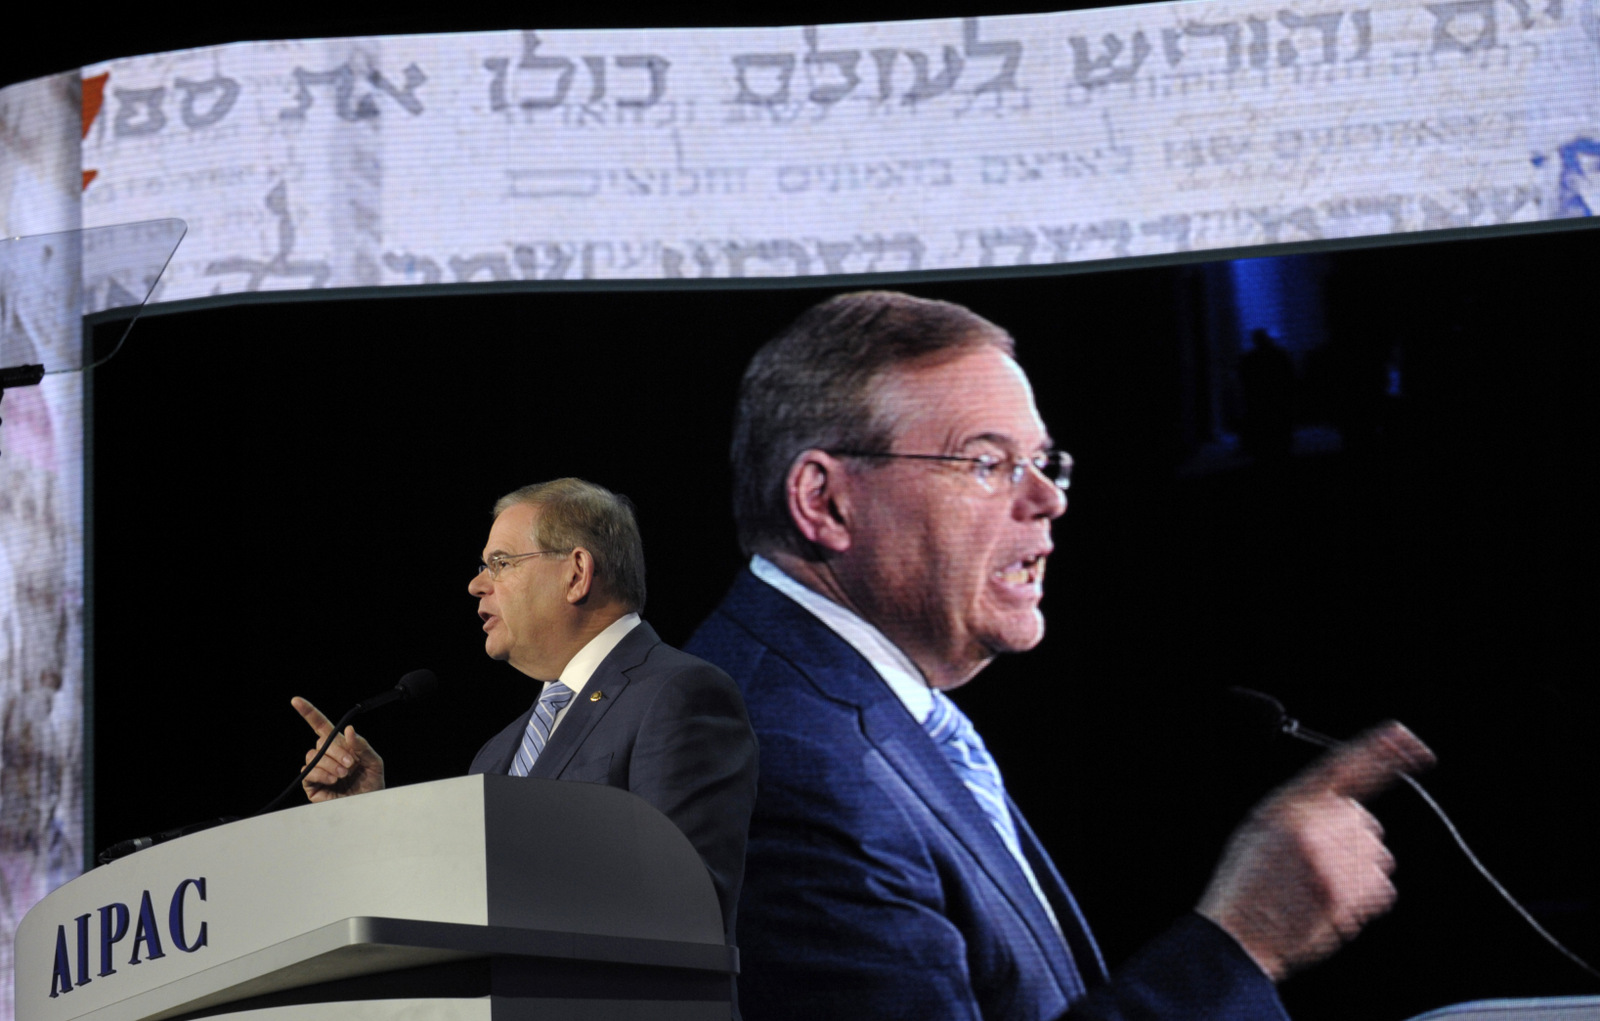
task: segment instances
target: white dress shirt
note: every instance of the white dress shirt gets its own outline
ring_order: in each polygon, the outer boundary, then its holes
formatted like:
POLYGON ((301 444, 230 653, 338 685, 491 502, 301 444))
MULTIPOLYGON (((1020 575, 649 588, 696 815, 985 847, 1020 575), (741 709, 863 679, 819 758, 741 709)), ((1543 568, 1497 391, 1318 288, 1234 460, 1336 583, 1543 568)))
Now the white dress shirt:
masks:
MULTIPOLYGON (((550 730, 552 736, 598 666, 631 630, 642 622, 639 613, 630 612, 615 621, 592 639, 572 657, 557 680, 573 691, 573 695, 556 716, 550 730)), ((541 697, 546 689, 554 682, 545 682, 541 690, 541 697)))

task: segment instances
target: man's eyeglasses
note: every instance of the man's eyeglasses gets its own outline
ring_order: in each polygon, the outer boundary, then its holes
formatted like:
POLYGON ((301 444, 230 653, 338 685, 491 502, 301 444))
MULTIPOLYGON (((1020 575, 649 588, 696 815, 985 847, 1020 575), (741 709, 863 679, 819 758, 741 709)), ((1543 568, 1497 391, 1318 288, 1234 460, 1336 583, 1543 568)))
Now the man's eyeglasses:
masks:
POLYGON ((480 574, 487 570, 492 580, 498 580, 504 570, 515 563, 525 559, 545 555, 566 555, 572 551, 568 550, 543 550, 517 554, 496 553, 490 556, 486 562, 480 562, 477 566, 476 573, 480 574))
POLYGON ((991 454, 972 457, 967 456, 844 450, 828 451, 835 456, 870 458, 899 459, 967 464, 972 475, 985 490, 991 493, 1000 491, 1002 479, 1014 487, 1021 485, 1031 467, 1061 490, 1069 489, 1073 462, 1071 455, 1064 451, 1054 450, 1041 452, 1025 457, 1007 458, 991 454))

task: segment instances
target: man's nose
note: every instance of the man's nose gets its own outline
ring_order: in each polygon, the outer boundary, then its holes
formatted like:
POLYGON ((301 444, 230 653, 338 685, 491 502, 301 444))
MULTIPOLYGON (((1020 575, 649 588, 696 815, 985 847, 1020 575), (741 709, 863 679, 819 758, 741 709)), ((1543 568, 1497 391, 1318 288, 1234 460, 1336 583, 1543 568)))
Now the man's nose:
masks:
POLYGON ((468 588, 469 595, 480 596, 487 594, 491 587, 489 572, 486 567, 481 566, 469 583, 468 588))
POLYGON ((1041 516, 1053 519, 1060 517, 1066 512, 1068 505, 1066 492, 1036 467, 1030 464, 1026 469, 1026 474, 1019 484, 1018 503, 1021 516, 1030 518, 1041 516))

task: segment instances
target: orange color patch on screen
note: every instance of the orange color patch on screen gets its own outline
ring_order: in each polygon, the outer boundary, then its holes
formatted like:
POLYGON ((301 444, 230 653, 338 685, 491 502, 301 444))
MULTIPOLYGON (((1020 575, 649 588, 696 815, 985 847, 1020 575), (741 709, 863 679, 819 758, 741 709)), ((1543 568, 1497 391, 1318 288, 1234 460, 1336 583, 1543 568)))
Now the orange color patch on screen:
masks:
POLYGON ((82 137, 86 138, 94 121, 98 117, 103 105, 105 87, 109 78, 109 72, 82 79, 82 137))
MULTIPOLYGON (((105 86, 109 78, 109 71, 82 80, 81 94, 82 98, 82 137, 86 138, 89 131, 103 106, 105 86)), ((98 175, 98 170, 83 170, 82 175, 82 188, 86 189, 98 175)))

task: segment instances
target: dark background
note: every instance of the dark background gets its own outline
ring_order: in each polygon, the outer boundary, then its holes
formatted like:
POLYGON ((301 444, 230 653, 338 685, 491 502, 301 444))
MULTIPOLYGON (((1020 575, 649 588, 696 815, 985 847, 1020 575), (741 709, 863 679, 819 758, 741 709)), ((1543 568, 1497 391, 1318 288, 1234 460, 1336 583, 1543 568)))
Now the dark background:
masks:
MULTIPOLYGON (((1442 757, 1429 782, 1483 858, 1550 928, 1591 960, 1600 958, 1600 882, 1593 867, 1600 789, 1597 629, 1595 277, 1600 231, 1327 254, 1327 343, 1355 359, 1399 341, 1405 350, 1405 395, 1372 415, 1354 383, 1324 399, 1348 429, 1344 450, 1271 468, 1243 465, 1195 473, 1195 360, 1222 295, 1203 266, 925 284, 907 289, 963 302, 1014 332, 1051 430, 1080 461, 1044 604, 1052 629, 1039 651, 998 663, 960 694, 1115 962, 1194 901, 1230 827, 1305 756, 1249 734, 1221 693, 1235 683, 1273 691, 1313 728, 1344 735, 1389 715, 1405 719, 1442 757)), ((484 656, 468 583, 497 495, 531 480, 576 473, 629 493, 640 505, 651 572, 648 616, 668 641, 682 642, 737 570, 725 459, 733 386, 753 348, 824 291, 787 288, 712 292, 526 293, 267 305, 148 317, 91 383, 95 841, 100 844, 215 815, 251 813, 289 780, 310 736, 286 702, 303 693, 334 714, 424 664, 444 678, 447 692, 426 711, 387 710, 364 724, 398 784, 460 773, 481 741, 528 705, 530 684, 484 656)), ((1284 987, 1297 1019, 1400 1018, 1448 1002, 1487 997, 1596 992, 1600 985, 1540 946, 1449 846, 1440 828, 1402 791, 1377 804, 1400 860, 1401 905, 1336 958, 1284 987)), ((242 39, 526 27, 781 24, 1056 9, 1065 5, 919 3, 748 9, 725 6, 536 10, 505 4, 424 13, 285 6, 189 16, 180 8, 109 10, 74 35, 30 44, 3 76, 16 81, 109 57, 242 39)))

